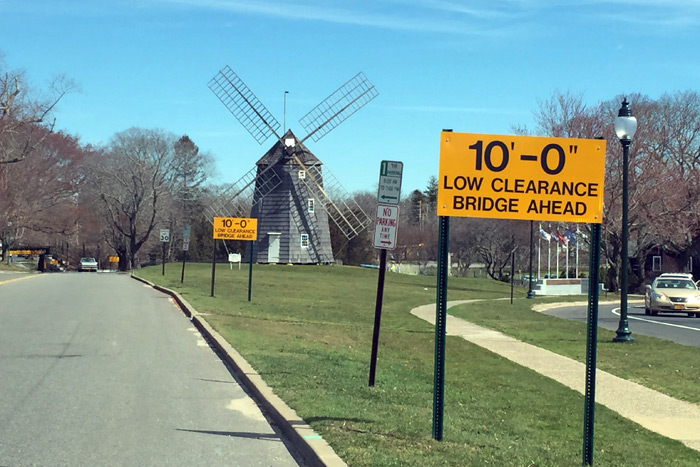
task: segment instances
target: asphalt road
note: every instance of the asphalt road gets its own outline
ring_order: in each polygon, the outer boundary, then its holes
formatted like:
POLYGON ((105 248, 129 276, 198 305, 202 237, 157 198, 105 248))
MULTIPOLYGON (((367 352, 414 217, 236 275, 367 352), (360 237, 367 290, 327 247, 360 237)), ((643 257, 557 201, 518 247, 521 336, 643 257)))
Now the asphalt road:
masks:
POLYGON ((168 297, 124 275, 96 273, 33 274, 26 279, 0 275, 0 466, 225 466, 294 466, 299 465, 281 438, 193 326, 168 297))
MULTIPOLYGON (((643 303, 630 303, 628 305, 628 318, 629 328, 633 336, 638 334, 670 340, 680 344, 700 347, 700 318, 688 318, 685 313, 681 314, 660 314, 656 316, 645 315, 643 303)), ((615 331, 619 323, 619 303, 615 304, 600 304, 598 308, 599 312, 598 326, 615 331)), ((587 306, 568 306, 548 310, 543 313, 563 318, 586 322, 587 318, 587 306)))

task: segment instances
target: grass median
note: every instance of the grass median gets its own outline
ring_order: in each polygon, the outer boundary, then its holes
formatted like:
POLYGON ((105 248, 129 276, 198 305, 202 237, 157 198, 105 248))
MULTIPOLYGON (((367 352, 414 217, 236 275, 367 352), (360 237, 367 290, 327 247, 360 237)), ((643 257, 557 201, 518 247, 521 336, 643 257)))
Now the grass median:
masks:
MULTIPOLYGON (((248 270, 218 265, 214 298, 210 297, 211 264, 187 264, 184 284, 180 283, 180 266, 175 263, 167 265, 164 277, 159 266, 138 270, 137 275, 181 293, 255 368, 280 397, 325 438, 350 466, 446 465, 557 466, 581 464, 583 421, 583 396, 551 380, 463 340, 447 337, 444 436, 443 442, 432 440, 434 327, 410 315, 411 308, 436 301, 436 277, 387 274, 375 387, 367 387, 377 282, 377 270, 334 266, 254 266, 252 301, 247 301, 248 270)), ((700 454, 678 443, 648 431, 599 405, 596 412, 595 465, 628 465, 698 465, 700 454)), ((517 331, 520 318, 533 335, 539 326, 550 334, 533 343, 549 348, 550 340, 570 340, 571 349, 585 356, 585 324, 572 333, 566 321, 530 312, 530 305, 544 299, 524 300, 525 289, 516 287, 515 304, 504 301, 461 310, 470 319, 504 321, 493 316, 508 315, 510 326, 517 331)), ((509 284, 478 278, 450 278, 448 296, 449 300, 509 298, 509 284)))

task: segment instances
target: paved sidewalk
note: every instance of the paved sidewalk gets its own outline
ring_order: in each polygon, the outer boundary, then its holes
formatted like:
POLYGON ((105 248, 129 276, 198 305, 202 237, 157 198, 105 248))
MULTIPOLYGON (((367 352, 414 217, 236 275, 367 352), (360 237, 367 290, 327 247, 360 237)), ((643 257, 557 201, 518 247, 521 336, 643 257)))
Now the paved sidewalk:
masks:
MULTIPOLYGON (((601 370, 596 370, 596 402, 609 408, 650 430, 672 439, 680 441, 691 448, 700 451, 700 406, 687 402, 678 400, 630 381, 619 378, 601 370)), ((478 326, 447 314, 447 335, 461 337, 525 367, 532 369, 581 393, 585 394, 585 364, 526 343, 517 340, 499 332, 478 326)), ((435 304, 413 308, 412 314, 433 324, 435 323, 435 304)), ((447 308, 454 306, 479 300, 448 301, 447 308)))

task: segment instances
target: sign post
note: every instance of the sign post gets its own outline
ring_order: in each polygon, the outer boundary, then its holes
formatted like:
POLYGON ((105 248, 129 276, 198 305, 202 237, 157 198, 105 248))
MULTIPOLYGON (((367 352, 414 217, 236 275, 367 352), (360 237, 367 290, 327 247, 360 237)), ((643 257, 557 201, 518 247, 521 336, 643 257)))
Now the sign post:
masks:
POLYGON ((586 364, 585 398, 583 443, 583 465, 593 465, 593 447, 596 373, 597 338, 599 288, 597 282, 593 284, 592 279, 597 276, 600 265, 601 224, 593 224, 591 233, 589 279, 589 294, 588 298, 586 364))
POLYGON ((191 230, 190 225, 185 225, 183 231, 183 244, 182 248, 183 254, 183 259, 181 277, 181 283, 184 283, 184 278, 185 266, 187 257, 187 253, 189 249, 190 238, 190 234, 191 230))
POLYGON ((166 251, 166 245, 170 240, 170 236, 169 229, 160 229, 160 241, 162 244, 162 275, 165 276, 165 265, 166 257, 165 259, 166 251))
MULTIPOLYGON (((450 130, 441 132, 437 206, 437 213, 440 219, 440 257, 447 252, 449 216, 585 223, 593 224, 594 239, 591 244, 591 278, 589 282, 589 304, 586 385, 586 405, 584 417, 584 464, 592 463, 593 422, 598 294, 597 279, 599 265, 600 231, 603 209, 606 141, 601 139, 560 138, 454 133, 450 130)), ((447 280, 447 269, 439 262, 437 279, 435 385, 433 438, 442 439, 444 376, 444 356, 447 280)))
MULTIPOLYGON (((252 266, 254 242, 257 238, 257 218, 214 217, 213 222, 213 236, 215 243, 217 239, 228 240, 244 240, 249 242, 250 256, 249 274, 248 295, 248 301, 251 301, 252 275, 253 270, 252 266)), ((214 273, 212 273, 212 297, 214 286, 214 273)))
POLYGON ((387 256, 387 250, 395 248, 398 223, 400 192, 402 177, 403 163, 395 161, 382 161, 380 167, 379 185, 377 199, 379 203, 375 223, 374 247, 380 249, 380 260, 374 324, 370 365, 369 386, 374 387, 375 379, 382 306, 387 256))

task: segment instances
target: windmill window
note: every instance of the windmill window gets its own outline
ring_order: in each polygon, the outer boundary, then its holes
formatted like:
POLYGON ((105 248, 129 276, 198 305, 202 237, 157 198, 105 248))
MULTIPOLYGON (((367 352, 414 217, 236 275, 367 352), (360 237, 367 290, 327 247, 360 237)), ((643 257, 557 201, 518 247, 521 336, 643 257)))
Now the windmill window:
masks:
POLYGON ((301 179, 305 179, 306 177, 306 171, 304 170, 299 170, 298 174, 298 178, 301 179))
POLYGON ((311 198, 307 200, 307 211, 311 213, 313 213, 315 208, 314 204, 315 200, 312 198, 311 198))
POLYGON ((300 245, 302 249, 305 249, 309 247, 309 235, 307 234, 301 234, 301 240, 300 245))

